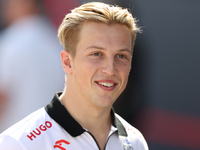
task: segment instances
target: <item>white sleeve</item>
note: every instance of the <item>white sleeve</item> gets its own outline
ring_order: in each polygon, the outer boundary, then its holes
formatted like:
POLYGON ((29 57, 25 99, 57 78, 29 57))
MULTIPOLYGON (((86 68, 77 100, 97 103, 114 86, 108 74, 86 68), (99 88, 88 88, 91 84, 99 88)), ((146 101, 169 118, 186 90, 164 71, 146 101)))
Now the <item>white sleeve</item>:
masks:
POLYGON ((24 148, 19 144, 21 143, 19 143, 13 138, 9 136, 5 136, 4 134, 0 134, 0 150, 24 150, 24 148))

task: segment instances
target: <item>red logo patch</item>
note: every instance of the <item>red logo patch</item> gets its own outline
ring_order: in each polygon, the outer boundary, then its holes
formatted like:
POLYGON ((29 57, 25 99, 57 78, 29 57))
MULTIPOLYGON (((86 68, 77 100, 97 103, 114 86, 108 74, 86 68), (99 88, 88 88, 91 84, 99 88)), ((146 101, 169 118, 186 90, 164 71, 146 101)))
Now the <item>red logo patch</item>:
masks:
POLYGON ((47 130, 47 129, 52 127, 52 123, 48 121, 46 121, 44 125, 42 124, 37 128, 31 132, 30 132, 29 136, 28 134, 27 136, 31 141, 42 133, 42 132, 47 130))
POLYGON ((63 143, 67 145, 69 145, 71 143, 63 139, 60 140, 55 142, 54 149, 57 148, 59 148, 61 150, 67 150, 63 147, 62 146, 63 143))

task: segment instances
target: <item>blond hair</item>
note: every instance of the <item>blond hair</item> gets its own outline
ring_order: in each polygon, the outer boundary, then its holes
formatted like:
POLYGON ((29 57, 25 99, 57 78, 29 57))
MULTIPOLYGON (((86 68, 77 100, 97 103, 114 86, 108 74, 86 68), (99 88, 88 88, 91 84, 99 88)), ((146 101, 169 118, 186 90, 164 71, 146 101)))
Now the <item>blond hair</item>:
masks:
POLYGON ((126 25, 130 31, 132 36, 132 49, 134 47, 137 32, 140 32, 140 28, 136 26, 136 20, 128 10, 120 7, 99 2, 91 2, 82 5, 72 10, 71 13, 67 14, 63 20, 58 30, 58 35, 60 42, 63 46, 65 50, 69 51, 72 55, 73 56, 75 56, 76 52, 76 47, 78 43, 79 39, 79 34, 81 29, 81 25, 86 21, 92 21, 100 23, 104 23, 108 25, 115 23, 119 24, 126 25))

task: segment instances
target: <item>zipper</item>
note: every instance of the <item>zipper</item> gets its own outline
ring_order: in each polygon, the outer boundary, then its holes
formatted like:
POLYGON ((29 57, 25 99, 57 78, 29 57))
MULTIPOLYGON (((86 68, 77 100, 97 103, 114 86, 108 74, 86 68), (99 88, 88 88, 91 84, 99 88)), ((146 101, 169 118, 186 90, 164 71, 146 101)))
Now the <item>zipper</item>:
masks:
POLYGON ((90 132, 86 131, 86 132, 90 134, 94 140, 99 150, 101 150, 100 147, 95 138, 90 132))
MULTIPOLYGON (((101 150, 100 147, 95 138, 90 132, 86 131, 86 132, 90 134, 94 140, 99 150, 101 150)), ((111 133, 113 134, 110 134, 106 141, 106 143, 104 149, 105 150, 106 148, 106 146, 111 136, 116 132, 118 131, 114 131, 114 132, 111 133)))
POLYGON ((113 131, 107 139, 104 149, 105 150, 108 142, 111 136, 116 132, 118 131, 114 131, 114 133, 113 131))

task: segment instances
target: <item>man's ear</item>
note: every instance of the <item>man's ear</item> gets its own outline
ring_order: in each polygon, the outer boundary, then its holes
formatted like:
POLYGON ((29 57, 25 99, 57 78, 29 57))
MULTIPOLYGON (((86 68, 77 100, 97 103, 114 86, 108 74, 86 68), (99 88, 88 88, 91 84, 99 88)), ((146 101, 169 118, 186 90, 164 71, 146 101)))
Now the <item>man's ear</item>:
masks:
POLYGON ((62 50, 64 51, 61 51, 60 55, 62 64, 62 66, 65 72, 68 74, 72 73, 72 69, 71 65, 72 57, 70 53, 66 50, 62 50))

